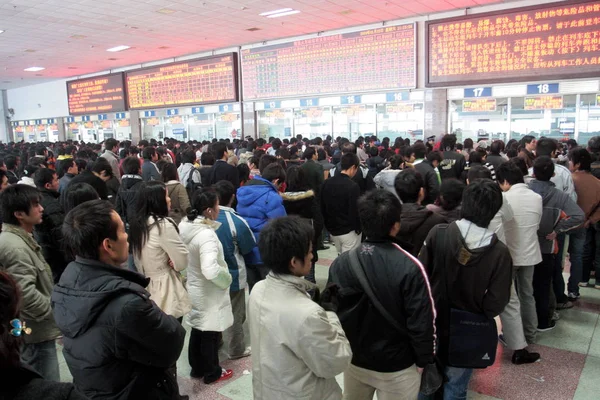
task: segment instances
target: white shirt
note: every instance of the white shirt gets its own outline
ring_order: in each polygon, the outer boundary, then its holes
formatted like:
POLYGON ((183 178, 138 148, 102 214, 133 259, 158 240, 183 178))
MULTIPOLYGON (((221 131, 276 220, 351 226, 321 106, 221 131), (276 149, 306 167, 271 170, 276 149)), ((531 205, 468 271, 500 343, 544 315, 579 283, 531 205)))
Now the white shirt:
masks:
POLYGON ((532 266, 541 262, 542 258, 537 233, 542 216, 543 208, 542 197, 530 189, 524 184, 516 184, 511 187, 509 191, 504 192, 505 198, 512 207, 514 218, 506 223, 504 227, 508 247, 512 257, 514 266, 532 266))
POLYGON ((503 203, 501 208, 496 214, 490 223, 488 227, 489 230, 494 232, 497 236, 499 241, 506 244, 505 224, 513 220, 514 215, 511 207, 503 192, 503 203))

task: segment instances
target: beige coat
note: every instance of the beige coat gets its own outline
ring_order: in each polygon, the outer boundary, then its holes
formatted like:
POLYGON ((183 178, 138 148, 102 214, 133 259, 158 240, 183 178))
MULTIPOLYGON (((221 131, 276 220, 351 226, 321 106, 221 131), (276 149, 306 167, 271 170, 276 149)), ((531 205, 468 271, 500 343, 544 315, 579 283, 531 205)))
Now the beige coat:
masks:
POLYGON ((147 288, 152 300, 167 314, 179 318, 191 311, 191 304, 188 293, 183 284, 179 272, 186 269, 188 264, 188 251, 181 239, 174 223, 168 219, 163 219, 156 223, 155 217, 149 217, 148 224, 154 224, 151 228, 146 243, 141 251, 141 256, 135 255, 135 264, 139 272, 149 278, 150 282, 147 288), (173 263, 173 269, 168 265, 170 259, 173 263))
POLYGON ((249 298, 248 315, 252 347, 253 388, 254 398, 264 400, 298 399, 305 400, 342 400, 342 391, 334 377, 345 371, 351 362, 352 354, 350 345, 335 313, 327 312, 310 298, 306 291, 317 286, 301 278, 289 275, 278 275, 270 273, 266 279, 256 284, 249 298))
POLYGON ((188 196, 187 192, 185 188, 178 180, 172 180, 166 183, 166 184, 171 202, 171 210, 169 215, 175 222, 178 225, 186 214, 187 210, 190 206, 190 200, 188 196))

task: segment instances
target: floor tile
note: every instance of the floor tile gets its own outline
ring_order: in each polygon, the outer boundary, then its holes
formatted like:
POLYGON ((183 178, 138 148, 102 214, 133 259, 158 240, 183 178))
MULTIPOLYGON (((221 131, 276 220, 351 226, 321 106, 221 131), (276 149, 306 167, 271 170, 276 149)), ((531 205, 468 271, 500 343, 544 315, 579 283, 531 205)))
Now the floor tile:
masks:
POLYGON ((467 393, 467 400, 502 400, 495 397, 489 396, 479 393, 469 390, 467 393))
POLYGON ((586 360, 584 368, 581 375, 579 384, 575 393, 574 400, 596 400, 599 398, 598 391, 598 377, 600 377, 600 358, 596 357, 588 356, 586 360))
POLYGON ((546 332, 537 334, 537 344, 584 354, 587 354, 599 315, 574 309, 560 311, 561 318, 557 323, 556 329, 546 332))
POLYGON ((599 358, 600 358, 600 319, 596 324, 595 329, 590 345, 588 356, 593 356, 599 358))
POLYGON ((234 400, 253 400, 252 387, 252 374, 242 376, 233 382, 227 384, 217 391, 218 393, 224 396, 229 399, 234 400))

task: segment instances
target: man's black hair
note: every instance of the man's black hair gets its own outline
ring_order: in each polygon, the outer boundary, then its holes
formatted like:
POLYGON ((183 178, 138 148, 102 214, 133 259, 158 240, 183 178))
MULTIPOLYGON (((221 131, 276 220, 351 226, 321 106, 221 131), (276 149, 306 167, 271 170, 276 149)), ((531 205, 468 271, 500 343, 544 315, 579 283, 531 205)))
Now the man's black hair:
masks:
POLYGON ((219 198, 219 202, 221 206, 228 206, 236 192, 234 185, 229 181, 225 180, 221 180, 214 185, 214 187, 218 194, 219 198))
POLYGON ((379 152, 378 147, 374 146, 372 146, 368 148, 369 156, 371 157, 375 157, 379 155, 379 152))
POLYGON ((35 147, 35 155, 38 155, 43 156, 47 150, 47 149, 44 145, 40 144, 35 147))
POLYGON ((468 138, 463 141, 463 146, 465 150, 472 150, 474 146, 474 143, 472 139, 470 138, 468 138))
POLYGON ((420 173, 413 169, 406 169, 397 174, 394 181, 394 185, 396 192, 403 203, 416 203, 418 200, 420 191, 424 186, 424 182, 420 173))
POLYGON ((497 183, 489 179, 480 179, 468 185, 464 192, 463 197, 460 217, 469 221, 483 228, 487 228, 494 217, 500 209, 503 203, 503 199, 501 190, 497 183))
POLYGON ((467 177, 467 178, 470 184, 471 183, 477 180, 484 179, 492 179, 491 171, 486 167, 482 165, 474 165, 468 170, 467 177))
POLYGON ((17 157, 13 155, 8 155, 4 160, 5 165, 7 169, 7 170, 11 170, 11 171, 15 169, 17 165, 17 157))
POLYGON ((200 164, 203 166, 211 166, 215 164, 215 155, 210 152, 203 152, 201 155, 200 160, 200 164))
POLYGON ((61 176, 64 176, 73 165, 75 162, 75 160, 71 158, 67 158, 63 160, 62 159, 60 166, 60 171, 59 171, 61 176))
POLYGON ((342 154, 355 154, 357 153, 357 149, 356 146, 348 141, 341 145, 341 150, 342 154))
POLYGON ((505 150, 505 145, 503 141, 501 140, 497 140, 493 141, 490 147, 490 153, 496 155, 498 155, 505 150))
POLYGON ((282 275, 291 275, 290 266, 291 261, 295 257, 300 260, 304 260, 310 252, 310 247, 313 239, 314 233, 312 226, 306 221, 296 216, 277 218, 269 222, 261 231, 258 243, 260 254, 265 266, 269 267, 274 273, 282 275))
POLYGON ((414 153, 416 159, 424 159, 426 155, 427 151, 427 147, 421 142, 417 142, 419 143, 415 143, 412 147, 412 150, 414 153))
POLYGON ((524 176, 521 170, 515 163, 511 162, 505 162, 500 165, 496 171, 497 182, 501 184, 505 182, 511 185, 519 184, 520 183, 524 183, 524 176))
POLYGON ((485 161, 483 159, 484 155, 483 153, 476 150, 469 152, 469 162, 471 165, 474 164, 481 164, 485 161))
POLYGON ((360 161, 357 155, 353 153, 347 153, 343 154, 340 161, 341 167, 341 171, 345 171, 350 169, 350 168, 354 166, 358 168, 360 165, 360 161))
POLYGON ((109 162, 109 161, 102 157, 99 157, 93 164, 90 171, 100 174, 104 171, 107 176, 112 177, 113 177, 114 174, 111 166, 109 162))
POLYGON ((13 213, 20 211, 29 214, 32 207, 40 203, 40 194, 38 190, 28 185, 20 184, 8 186, 0 195, 0 200, 2 220, 5 223, 15 225, 20 225, 19 221, 13 213))
POLYGON ((443 154, 439 151, 431 151, 426 157, 427 160, 432 163, 436 160, 439 164, 440 163, 443 161, 443 154))
POLYGON ((546 156, 551 157, 552 153, 557 151, 558 147, 558 143, 554 139, 548 138, 542 138, 537 141, 536 154, 538 157, 542 156, 546 156))
POLYGON ((272 164, 278 163, 278 161, 276 157, 271 155, 265 154, 260 157, 260 159, 258 167, 261 175, 263 174, 267 166, 268 166, 272 164))
POLYGON ((382 240, 388 237, 390 231, 396 222, 400 222, 400 218, 402 206, 398 198, 388 191, 381 189, 376 189, 368 192, 359 198, 358 203, 358 211, 362 229, 363 232, 368 239, 382 240))
POLYGON ((457 136, 454 134, 447 134, 442 137, 441 142, 441 150, 446 151, 450 151, 454 150, 455 147, 457 142, 457 136))
POLYGON ((573 163, 573 165, 579 164, 579 171, 586 171, 590 172, 591 168, 592 158, 590 153, 586 149, 578 147, 580 148, 575 148, 570 151, 568 155, 569 160, 573 163))
POLYGON ((149 147, 149 143, 148 140, 140 140, 138 143, 139 146, 143 148, 147 147, 148 145, 149 147))
POLYGON ((525 160, 521 157, 516 156, 509 159, 509 163, 510 163, 518 167, 524 177, 528 175, 529 175, 529 173, 527 165, 525 160))
POLYGON ((440 199, 440 205, 443 209, 447 211, 451 211, 455 209, 461 205, 463 194, 466 186, 463 182, 456 179, 446 179, 441 182, 439 195, 440 199))
POLYGON ((35 184, 38 189, 45 189, 45 185, 47 184, 51 184, 57 172, 51 169, 45 168, 41 169, 35 174, 34 181, 35 184))
POLYGON ((113 151, 114 147, 117 147, 119 143, 116 139, 112 138, 108 138, 105 142, 105 150, 113 151))
POLYGON ((193 164, 196 160, 196 153, 193 149, 189 149, 184 151, 181 153, 181 160, 182 164, 184 164, 188 163, 193 164))
POLYGON ((117 240, 118 236, 118 224, 113 221, 112 216, 113 212, 113 207, 110 202, 102 200, 91 200, 83 203, 74 208, 66 216, 62 228, 64 246, 67 253, 74 257, 78 256, 86 259, 99 260, 100 256, 100 247, 105 239, 117 240))
POLYGON ((313 156, 317 153, 316 152, 314 147, 307 147, 304 152, 303 154, 303 158, 307 160, 312 160, 313 156))
POLYGON ((122 167, 124 174, 133 175, 139 175, 140 173, 141 168, 139 159, 136 157, 128 157, 122 162, 122 167))
POLYGON ((150 146, 146 146, 143 150, 142 155, 144 160, 152 160, 156 153, 156 149, 150 146))
POLYGON ((284 169, 279 163, 275 162, 275 163, 269 165, 265 167, 264 171, 261 172, 261 177, 266 180, 271 181, 278 179, 280 184, 284 182, 286 178, 286 174, 284 169))
MULTIPOLYGON (((591 138, 590 138, 588 142, 588 148, 591 153, 600 153, 600 136, 595 136, 591 138)), ((8 165, 7 163, 7 167, 8 169, 8 165)))
POLYGON ((225 142, 217 142, 211 145, 211 151, 215 157, 216 160, 221 160, 223 157, 227 152, 227 146, 225 142))
POLYGON ((536 180, 543 181, 550 181, 554 174, 555 168, 554 163, 550 157, 546 156, 541 156, 536 159, 534 163, 533 170, 534 175, 536 180))
POLYGON ((33 178, 34 174, 40 169, 40 167, 36 165, 28 164, 23 170, 23 176, 33 178))

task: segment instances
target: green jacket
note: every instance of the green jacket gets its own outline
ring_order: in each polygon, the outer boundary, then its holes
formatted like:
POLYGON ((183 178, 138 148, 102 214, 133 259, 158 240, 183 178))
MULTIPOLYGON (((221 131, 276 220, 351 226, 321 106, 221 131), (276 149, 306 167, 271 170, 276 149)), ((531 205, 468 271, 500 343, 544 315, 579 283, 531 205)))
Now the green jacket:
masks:
POLYGON ((2 227, 3 231, 0 235, 0 264, 16 281, 20 288, 22 297, 21 312, 21 317, 32 331, 30 335, 24 335, 25 343, 37 343, 55 339, 60 336, 60 332, 56 326, 52 312, 50 297, 53 289, 53 282, 52 273, 42 254, 41 248, 31 235, 18 226, 4 223, 2 227))

